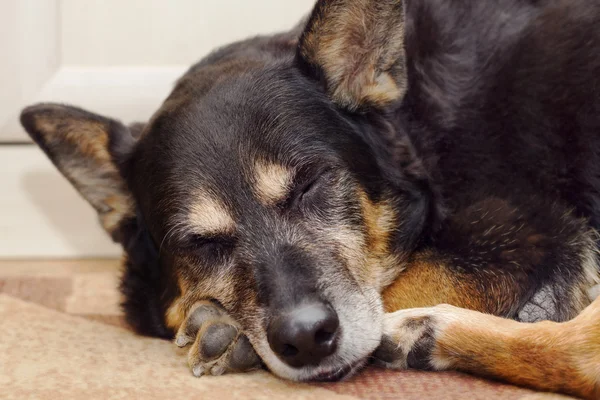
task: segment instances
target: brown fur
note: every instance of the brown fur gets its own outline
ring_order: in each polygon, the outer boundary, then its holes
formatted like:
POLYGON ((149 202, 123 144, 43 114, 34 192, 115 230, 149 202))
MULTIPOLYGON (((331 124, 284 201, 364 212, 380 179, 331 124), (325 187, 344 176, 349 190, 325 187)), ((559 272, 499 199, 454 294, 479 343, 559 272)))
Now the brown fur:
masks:
POLYGON ((253 187, 255 194, 261 203, 267 206, 274 205, 283 201, 287 196, 291 186, 293 177, 293 172, 284 166, 268 162, 260 161, 256 161, 254 168, 253 187))
POLYGON ((196 303, 206 299, 215 298, 219 298, 224 302, 230 302, 233 295, 232 291, 235 289, 234 278, 230 275, 225 274, 219 275, 202 274, 197 271, 195 265, 195 260, 185 257, 180 257, 176 262, 178 267, 175 269, 179 290, 179 295, 175 297, 166 312, 166 322, 168 327, 175 331, 179 329, 196 303))
POLYGON ((473 310, 499 315, 506 315, 512 310, 516 301, 513 284, 510 276, 494 275, 492 280, 488 278, 460 272, 460 265, 454 265, 454 261, 431 250, 425 250, 412 256, 408 263, 406 268, 384 292, 383 295, 386 311, 391 312, 402 309, 433 306, 439 304, 448 304, 473 310))
POLYGON ((168 309, 166 313, 166 326, 175 331, 180 329, 190 311, 191 310, 184 306, 183 302, 181 297, 174 300, 168 309))
POLYGON ((454 368, 468 372, 505 380, 509 382, 542 390, 567 393, 589 399, 600 399, 600 299, 591 304, 580 316, 566 323, 543 322, 532 324, 525 324, 489 315, 467 312, 461 320, 450 324, 437 338, 437 344, 432 356, 449 364, 454 368))
POLYGON ((403 97, 407 87, 404 54, 404 30, 398 28, 404 25, 403 2, 390 0, 380 1, 361 0, 350 2, 346 0, 324 1, 321 9, 317 9, 312 17, 310 30, 305 34, 301 51, 306 60, 311 64, 320 66, 325 77, 330 95, 340 106, 353 110, 363 109, 368 106, 383 107, 403 97))
POLYGON ((59 106, 48 105, 46 111, 35 114, 29 124, 32 131, 37 133, 34 138, 47 153, 55 155, 66 154, 71 154, 75 157, 50 157, 58 168, 84 197, 98 212, 100 221, 104 229, 112 236, 125 218, 133 216, 134 205, 130 194, 114 163, 108 150, 109 142, 109 132, 111 128, 107 122, 91 120, 82 115, 80 119, 68 114, 59 106))
POLYGON ((384 200, 378 203, 372 202, 363 190, 358 190, 358 196, 362 211, 365 235, 364 253, 367 258, 365 275, 370 276, 369 280, 382 288, 390 284, 401 268, 401 255, 394 252, 390 243, 391 237, 391 232, 397 221, 397 215, 393 208, 388 202, 384 200))
POLYGON ((195 234, 208 235, 229 234, 235 229, 235 222, 223 203, 207 193, 199 192, 197 195, 197 201, 189 206, 188 219, 183 224, 183 229, 188 229, 195 234))
POLYGON ((421 307, 428 307, 445 303, 482 311, 485 307, 478 296, 473 295, 473 290, 465 282, 461 282, 456 275, 449 272, 443 263, 424 257, 420 260, 414 260, 407 268, 383 293, 385 307, 387 312, 391 312, 402 309, 421 307))

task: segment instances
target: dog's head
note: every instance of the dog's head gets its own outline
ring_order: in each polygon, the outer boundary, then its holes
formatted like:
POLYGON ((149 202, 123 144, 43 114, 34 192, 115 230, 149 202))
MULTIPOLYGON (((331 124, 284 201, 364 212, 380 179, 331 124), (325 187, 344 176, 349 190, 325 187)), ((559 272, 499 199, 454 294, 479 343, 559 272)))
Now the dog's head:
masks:
MULTIPOLYGON (((157 295, 167 299, 163 317, 168 327, 177 329, 190 307, 201 298, 212 298, 220 302, 243 327, 259 355, 271 370, 282 377, 298 380, 340 377, 362 363, 380 342, 382 307, 379 293, 399 273, 406 254, 412 249, 432 213, 426 178, 421 173, 410 146, 387 115, 402 100, 407 84, 403 39, 404 15, 402 2, 377 0, 320 1, 302 33, 295 41, 284 36, 245 43, 255 52, 234 47, 215 53, 184 76, 162 107, 145 126, 130 126, 71 107, 45 104, 26 109, 22 116, 23 125, 68 179, 97 210, 104 228, 129 249, 133 239, 125 232, 135 222, 154 242, 165 278, 157 295)), ((145 266, 137 266, 136 272, 143 275, 145 266)))

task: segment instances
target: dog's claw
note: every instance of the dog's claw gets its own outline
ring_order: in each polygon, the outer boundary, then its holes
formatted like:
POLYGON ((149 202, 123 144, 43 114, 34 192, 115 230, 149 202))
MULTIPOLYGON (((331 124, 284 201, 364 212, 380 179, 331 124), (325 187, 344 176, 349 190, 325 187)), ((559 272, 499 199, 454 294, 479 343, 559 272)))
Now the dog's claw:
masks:
POLYGON ((216 365, 211 368, 211 373, 213 376, 217 376, 221 375, 225 373, 225 367, 216 365))
POLYGON ((188 354, 188 363, 194 376, 199 377, 205 375, 217 376, 229 372, 242 372, 260 368, 261 362, 247 338, 242 332, 238 324, 233 320, 217 305, 211 302, 204 301, 196 304, 190 311, 186 320, 177 333, 174 343, 179 347, 185 347, 191 344, 188 354))
POLYGON ((181 348, 186 346, 190 343, 192 342, 192 338, 189 337, 185 335, 181 335, 183 336, 177 336, 174 343, 179 347, 181 348))
POLYGON ((200 376, 204 375, 205 369, 202 365, 197 365, 193 367, 192 370, 193 375, 197 377, 202 377, 200 376))

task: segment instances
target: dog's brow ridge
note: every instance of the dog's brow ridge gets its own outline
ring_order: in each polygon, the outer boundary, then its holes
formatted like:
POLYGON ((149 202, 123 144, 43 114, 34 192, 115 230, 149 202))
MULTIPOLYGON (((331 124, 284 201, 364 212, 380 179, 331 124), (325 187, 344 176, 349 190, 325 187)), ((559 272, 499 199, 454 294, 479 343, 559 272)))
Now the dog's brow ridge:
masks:
POLYGON ((232 233, 235 229, 235 222, 232 216, 223 202, 214 196, 202 191, 198 191, 192 198, 193 200, 177 214, 179 215, 171 221, 170 234, 181 236, 186 236, 191 234, 202 235, 215 235, 232 233))
POLYGON ((286 198, 293 183, 294 173, 293 169, 280 164, 264 161, 257 161, 254 165, 254 169, 251 180, 251 185, 254 193, 258 200, 264 205, 269 206, 278 203, 286 198))

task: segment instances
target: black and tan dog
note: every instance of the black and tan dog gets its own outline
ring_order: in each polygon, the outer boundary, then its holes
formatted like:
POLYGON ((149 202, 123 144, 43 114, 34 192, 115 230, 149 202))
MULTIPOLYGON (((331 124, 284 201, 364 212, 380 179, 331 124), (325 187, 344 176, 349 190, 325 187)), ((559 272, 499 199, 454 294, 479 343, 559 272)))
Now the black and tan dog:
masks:
POLYGON ((393 368, 458 369, 544 389, 600 399, 600 300, 581 313, 590 303, 589 290, 600 281, 596 231, 600 222, 600 2, 591 0, 321 0, 307 22, 288 33, 249 40, 221 48, 190 69, 149 122, 130 126, 69 106, 42 104, 24 110, 21 120, 27 131, 99 214, 103 227, 126 251, 122 289, 128 322, 140 333, 173 339, 181 347, 190 345, 189 360, 194 375, 244 371, 263 364, 280 377, 303 381, 340 379, 359 369, 373 353, 378 362, 393 368))

